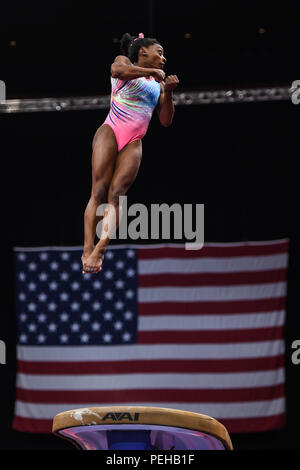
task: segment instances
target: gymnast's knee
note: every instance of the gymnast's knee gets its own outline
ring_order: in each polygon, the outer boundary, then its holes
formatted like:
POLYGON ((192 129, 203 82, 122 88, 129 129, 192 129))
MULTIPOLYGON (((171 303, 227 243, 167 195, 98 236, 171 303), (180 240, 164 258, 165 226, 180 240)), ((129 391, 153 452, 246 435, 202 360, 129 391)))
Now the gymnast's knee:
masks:
POLYGON ((118 207, 120 203, 120 197, 124 196, 126 194, 126 190, 125 186, 121 185, 119 185, 109 189, 108 196, 108 203, 113 205, 116 207, 118 207))
POLYGON ((105 202, 106 202, 108 189, 106 184, 102 181, 98 181, 94 183, 92 189, 92 197, 95 203, 95 204, 99 205, 105 202))

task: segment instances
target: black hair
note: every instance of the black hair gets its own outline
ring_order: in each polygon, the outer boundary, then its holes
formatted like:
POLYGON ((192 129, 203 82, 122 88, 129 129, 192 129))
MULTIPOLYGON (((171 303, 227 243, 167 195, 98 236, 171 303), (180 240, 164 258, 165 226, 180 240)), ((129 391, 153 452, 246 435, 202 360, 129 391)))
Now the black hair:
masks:
POLYGON ((132 36, 128 33, 124 33, 120 41, 120 48, 121 54, 127 56, 130 60, 133 63, 138 61, 138 55, 139 49, 143 46, 148 47, 154 44, 158 44, 161 45, 157 39, 153 38, 141 38, 132 36))

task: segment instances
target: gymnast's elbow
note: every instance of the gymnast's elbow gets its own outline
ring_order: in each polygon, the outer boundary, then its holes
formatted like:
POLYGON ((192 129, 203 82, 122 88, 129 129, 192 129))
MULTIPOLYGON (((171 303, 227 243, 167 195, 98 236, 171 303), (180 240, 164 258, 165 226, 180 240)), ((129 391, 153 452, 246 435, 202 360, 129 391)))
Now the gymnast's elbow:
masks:
POLYGON ((166 128, 171 126, 172 122, 172 120, 160 120, 160 124, 164 127, 166 127, 166 128))

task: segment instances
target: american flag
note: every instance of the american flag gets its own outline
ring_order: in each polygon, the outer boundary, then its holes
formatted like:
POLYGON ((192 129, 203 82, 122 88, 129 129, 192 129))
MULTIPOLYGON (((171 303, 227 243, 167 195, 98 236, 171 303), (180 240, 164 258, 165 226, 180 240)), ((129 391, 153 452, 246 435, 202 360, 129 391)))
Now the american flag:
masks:
POLYGON ((199 251, 185 250, 184 245, 112 245, 107 249, 102 272, 82 276, 80 259, 83 247, 15 248, 16 304, 18 328, 16 396, 13 428, 20 431, 46 433, 51 431, 53 417, 60 412, 83 407, 118 405, 155 406, 185 410, 210 415, 225 425, 229 432, 254 432, 284 427, 285 423, 284 331, 289 240, 284 239, 264 242, 208 243, 199 251))

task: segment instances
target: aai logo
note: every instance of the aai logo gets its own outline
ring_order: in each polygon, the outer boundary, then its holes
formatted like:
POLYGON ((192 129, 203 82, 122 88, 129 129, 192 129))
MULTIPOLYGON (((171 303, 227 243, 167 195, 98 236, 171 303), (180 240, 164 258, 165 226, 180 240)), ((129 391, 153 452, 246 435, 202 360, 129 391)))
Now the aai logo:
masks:
POLYGON ((127 420, 130 421, 138 421, 139 419, 139 414, 141 413, 136 413, 132 414, 127 412, 108 412, 102 419, 102 421, 110 420, 117 421, 127 420))

